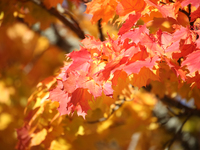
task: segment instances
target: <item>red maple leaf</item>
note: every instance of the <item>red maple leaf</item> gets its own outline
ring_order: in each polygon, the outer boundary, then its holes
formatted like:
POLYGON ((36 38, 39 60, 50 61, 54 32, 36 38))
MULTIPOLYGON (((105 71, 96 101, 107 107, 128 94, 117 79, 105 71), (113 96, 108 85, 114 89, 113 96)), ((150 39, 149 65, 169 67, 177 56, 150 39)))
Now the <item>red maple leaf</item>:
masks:
POLYGON ((135 14, 134 16, 134 14, 130 14, 128 18, 119 30, 118 36, 119 35, 121 35, 130 30, 132 26, 136 23, 141 16, 141 14, 139 13, 135 14))
POLYGON ((85 89, 82 89, 78 88, 74 91, 71 93, 65 92, 64 88, 63 83, 61 80, 57 80, 58 85, 57 86, 57 87, 50 91, 49 99, 53 100, 51 101, 55 101, 59 102, 59 105, 58 110, 60 113, 60 115, 70 114, 74 112, 75 111, 77 111, 77 114, 83 116, 85 119, 85 116, 90 108, 88 102, 88 100, 92 100, 92 95, 88 93, 89 92, 85 89))
POLYGON ((92 61, 91 58, 91 54, 87 51, 88 50, 83 48, 79 51, 74 51, 67 55, 69 57, 73 60, 73 62, 69 67, 67 70, 69 72, 74 70, 79 71, 77 70, 87 71, 88 71, 88 70, 90 66, 90 62, 92 61))
POLYGON ((141 25, 143 26, 139 26, 139 27, 129 31, 130 32, 127 32, 121 35, 121 39, 123 40, 128 39, 132 40, 133 42, 137 44, 140 40, 140 38, 141 34, 145 33, 149 33, 149 31, 146 27, 146 25, 141 25))
POLYGON ((198 6, 199 8, 200 2, 199 4, 199 0, 184 0, 183 2, 182 0, 181 6, 184 7, 190 4, 191 4, 197 8, 198 6))
POLYGON ((187 55, 191 53, 196 50, 196 46, 193 42, 192 44, 187 44, 183 45, 180 49, 180 53, 173 53, 172 56, 174 59, 178 59, 182 57, 184 58, 188 56, 187 55))
POLYGON ((182 66, 185 66, 185 64, 190 72, 191 73, 195 72, 199 70, 200 70, 200 50, 196 50, 198 51, 195 51, 188 55, 186 59, 182 62, 182 66))
POLYGON ((147 67, 151 69, 153 68, 154 65, 155 67, 156 61, 159 61, 159 58, 158 57, 150 58, 149 57, 143 61, 137 61, 133 63, 132 63, 127 64, 124 66, 119 67, 122 69, 129 75, 134 73, 135 74, 139 73, 140 69, 144 67, 147 67))
POLYGON ((154 7, 157 8, 164 18, 169 17, 171 17, 175 19, 177 17, 175 16, 178 11, 179 10, 175 11, 175 4, 172 4, 160 5, 156 3, 154 3, 149 0, 145 0, 145 2, 149 5, 154 7))
POLYGON ((158 44, 165 49, 171 44, 172 36, 170 33, 164 31, 163 33, 162 30, 158 30, 157 33, 158 44))
POLYGON ((157 42, 159 41, 152 35, 147 34, 143 34, 140 38, 140 43, 146 47, 148 52, 153 56, 156 55, 162 55, 164 53, 164 49, 160 46, 159 45, 157 42))
MULTIPOLYGON (((189 21, 193 22, 198 18, 200 18, 200 7, 198 7, 198 9, 190 14, 191 20, 189 21)), ((200 3, 200 2, 199 1, 199 3, 200 3)))

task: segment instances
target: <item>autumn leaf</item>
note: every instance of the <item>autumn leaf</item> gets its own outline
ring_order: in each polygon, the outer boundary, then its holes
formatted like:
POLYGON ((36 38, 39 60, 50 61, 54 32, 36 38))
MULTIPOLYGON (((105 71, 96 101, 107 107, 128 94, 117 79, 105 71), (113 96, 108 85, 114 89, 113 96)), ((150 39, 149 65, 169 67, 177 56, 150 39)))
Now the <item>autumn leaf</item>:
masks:
POLYGON ((139 13, 135 15, 131 14, 129 16, 125 23, 123 24, 119 31, 118 35, 122 35, 123 34, 129 30, 130 30, 132 26, 136 23, 141 16, 139 13))
POLYGON ((157 31, 158 44, 165 49, 172 43, 171 38, 172 40, 172 35, 170 33, 160 30, 157 31))
POLYGON ((102 18, 102 23, 105 23, 109 21, 114 16, 116 7, 117 5, 117 1, 115 0, 95 0, 91 1, 91 2, 87 4, 87 9, 85 13, 89 14, 93 14, 92 20, 91 21, 92 23, 96 23, 98 20, 102 18))
POLYGON ((128 14, 129 13, 133 11, 138 12, 142 12, 144 9, 146 5, 145 1, 143 0, 122 0, 124 1, 120 1, 117 6, 116 9, 116 11, 119 16, 123 16, 128 14))
POLYGON ((66 56, 70 57, 73 61, 73 62, 69 67, 67 70, 68 71, 79 70, 88 71, 90 64, 91 58, 91 54, 87 51, 88 50, 83 48, 82 50, 78 51, 74 51, 66 56))
POLYGON ((168 65, 176 75, 178 77, 179 75, 184 82, 186 79, 186 72, 181 69, 181 67, 176 63, 178 62, 173 62, 171 59, 165 58, 164 59, 168 65))
POLYGON ((199 0, 185 0, 181 2, 181 6, 184 7, 188 5, 189 4, 191 4, 197 8, 198 6, 199 8, 200 3, 199 5, 199 0))
POLYGON ((195 72, 195 76, 192 77, 188 77, 188 78, 187 82, 190 83, 192 88, 194 88, 196 85, 198 89, 199 88, 200 90, 200 76, 199 72, 195 72))
POLYGON ((35 134, 31 135, 34 137, 31 139, 31 146, 35 146, 41 144, 41 142, 45 140, 47 134, 47 130, 45 129, 44 129, 40 131, 35 134))
POLYGON ((137 37, 139 37, 143 34, 145 33, 149 33, 149 31, 146 26, 147 25, 144 25, 140 26, 137 28, 133 28, 135 29, 131 30, 130 31, 125 33, 121 35, 121 39, 123 40, 128 38, 129 39, 133 41, 133 42, 137 44, 140 40, 141 39, 137 37), (135 36, 132 36, 133 35, 135 36))
POLYGON ((198 7, 198 9, 190 14, 191 20, 189 21, 193 22, 198 18, 200 18, 200 7, 198 7))
POLYGON ((59 105, 58 110, 60 113, 60 115, 71 114, 73 114, 76 110, 77 112, 77 114, 83 116, 85 119, 85 116, 90 108, 88 102, 89 100, 93 100, 92 99, 91 93, 90 95, 87 90, 79 88, 75 89, 72 93, 69 93, 64 91, 64 87, 62 81, 59 81, 58 79, 58 86, 52 90, 50 92, 49 99, 53 100, 51 101, 55 101, 59 102, 59 105))
POLYGON ((49 99, 53 101, 59 102, 59 106, 58 111, 59 111, 61 115, 68 114, 72 113, 71 112, 68 107, 69 107, 68 104, 70 100, 71 96, 70 94, 64 92, 63 87, 62 81, 61 80, 57 80, 58 85, 57 86, 57 87, 50 91, 49 99))
POLYGON ((200 55, 200 51, 198 50, 196 51, 195 51, 188 55, 186 59, 182 62, 181 66, 185 66, 186 64, 186 66, 190 72, 191 74, 199 70, 200 70, 199 61, 200 55))
POLYGON ((114 77, 112 79, 113 86, 114 84, 116 86, 119 78, 123 79, 125 81, 127 77, 126 71, 125 73, 123 70, 118 70, 114 72, 114 77))
POLYGON ((169 17, 176 19, 175 18, 177 17, 175 16, 178 11, 178 9, 175 9, 175 4, 171 4, 173 3, 169 4, 162 5, 155 3, 154 3, 149 0, 145 0, 145 2, 149 5, 154 7, 157 8, 164 18, 169 17))
POLYGON ((155 81, 155 80, 159 81, 159 77, 155 74, 149 69, 145 67, 143 67, 138 74, 134 74, 134 75, 131 81, 132 81, 132 85, 134 86, 138 86, 136 87, 141 88, 142 86, 146 86, 149 82, 151 80, 155 81))
POLYGON ((0 142, 1 148, 6 150, 13 149, 18 140, 16 148, 21 150, 42 149, 60 150, 71 149, 79 150, 88 149, 184 149, 183 145, 187 145, 188 150, 199 146, 198 137, 195 133, 199 133, 200 91, 199 59, 200 55, 199 6, 199 0, 107 0, 65 0, 53 0, 25 1, 10 0, 9 2, 0 1, 0 59, 0 65, 2 69, 0 73, 0 88, 1 92, 0 105, 0 142), (193 144, 183 140, 185 133, 192 136, 193 144), (71 27, 74 27, 75 33, 83 33, 81 39, 71 34, 71 27), (176 140, 176 131, 183 134, 176 140), (176 123, 172 128, 170 121, 174 122, 174 118, 176 123), (17 127, 17 136, 13 133, 17 127), (79 42, 84 37, 79 48, 79 42), (60 11, 63 6, 64 12, 60 11), (58 71, 60 64, 62 68, 58 71), (57 4, 62 4, 57 8, 57 4), (172 142, 168 145, 162 143, 168 143, 172 142))
POLYGON ((186 44, 181 47, 180 46, 180 51, 182 52, 178 53, 173 53, 172 56, 174 59, 178 59, 182 57, 185 58, 186 58, 188 54, 190 54, 197 49, 196 48, 196 47, 194 43, 190 44, 186 44))
POLYGON ((164 53, 164 49, 160 46, 159 45, 157 42, 156 38, 154 36, 146 34, 144 34, 140 37, 141 39, 141 44, 145 46, 147 48, 147 52, 150 53, 151 56, 160 55, 162 55, 164 53))

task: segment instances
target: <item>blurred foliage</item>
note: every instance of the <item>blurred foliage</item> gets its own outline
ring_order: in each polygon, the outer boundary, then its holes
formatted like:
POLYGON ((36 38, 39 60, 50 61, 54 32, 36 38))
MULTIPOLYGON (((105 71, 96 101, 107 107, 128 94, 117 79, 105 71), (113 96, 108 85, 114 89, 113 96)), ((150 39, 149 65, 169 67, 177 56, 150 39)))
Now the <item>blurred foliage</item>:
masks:
MULTIPOLYGON (((105 7, 100 7, 96 10, 90 9, 90 12, 101 11, 93 16, 85 13, 86 5, 91 7, 91 3, 84 5, 89 1, 69 0, 1 0, 0 3, 0 148, 5 150, 24 149, 39 150, 37 149, 64 150, 94 149, 101 150, 119 150, 123 149, 134 150, 156 150, 167 149, 168 144, 171 150, 196 150, 200 148, 199 142, 200 136, 199 132, 200 122, 199 115, 200 99, 200 93, 197 80, 197 86, 182 82, 165 62, 161 61, 157 68, 157 73, 161 77, 160 81, 148 81, 149 86, 138 89, 134 84, 138 85, 145 71, 134 75, 134 80, 130 75, 127 80, 117 79, 117 86, 113 86, 114 91, 113 98, 103 95, 95 100, 88 102, 91 108, 84 119, 75 112, 73 114, 60 116, 58 111, 59 103, 48 100, 50 90, 56 86, 55 76, 59 74, 59 69, 64 65, 63 62, 66 58, 66 54, 74 50, 78 50, 85 35, 92 35, 97 39, 102 37, 108 38, 107 32, 111 35, 118 36, 118 28, 129 16, 124 16, 116 15, 113 7, 117 6, 118 2, 112 0, 104 1, 95 1, 104 3, 105 7), (111 23, 104 23, 114 16, 111 23), (93 24, 89 20, 97 14, 97 18, 92 18, 93 24), (104 17, 102 28, 100 18, 104 17), (108 11, 107 8, 113 8, 108 11), (109 12, 108 16, 104 15, 109 12)), ((152 11, 143 15, 137 23, 139 25, 146 25, 152 34, 156 34, 160 29, 169 33, 174 33, 175 29, 174 24, 186 27, 190 24, 187 14, 183 11, 177 11, 175 18, 171 17, 162 17, 165 12, 161 12, 151 7, 146 8, 152 11)), ((196 2, 191 2, 194 6, 190 8, 183 7, 186 12, 193 12, 198 11, 196 2)), ((199 30, 199 20, 193 23, 196 30, 199 30)), ((161 3, 171 3, 167 0, 165 0, 161 3)), ((150 0, 150 2, 157 3, 157 0, 150 0)), ((168 13, 172 16, 172 11, 168 13)), ((143 1, 139 1, 144 5, 143 1)))
MULTIPOLYGON (((75 49, 79 49, 80 40, 72 30, 64 25, 55 17, 48 12, 48 10, 41 7, 32 1, 20 0, 2 0, 0 3, 0 66, 0 131, 0 146, 2 149, 13 150, 17 143, 17 138, 16 129, 20 128, 23 124, 25 106, 26 106, 28 97, 37 89, 36 85, 41 81, 50 76, 56 75, 62 65, 65 58, 65 54, 75 49)), ((78 3, 75 4, 70 2, 70 5, 63 4, 64 7, 72 12, 75 19, 79 21, 81 28, 87 33, 98 37, 98 29, 96 25, 92 25, 89 20, 89 17, 82 14, 85 5, 75 7, 78 3)), ((111 29, 115 35, 117 32, 108 25, 105 29, 104 33, 111 29)), ((48 1, 44 1, 49 5, 48 1)))

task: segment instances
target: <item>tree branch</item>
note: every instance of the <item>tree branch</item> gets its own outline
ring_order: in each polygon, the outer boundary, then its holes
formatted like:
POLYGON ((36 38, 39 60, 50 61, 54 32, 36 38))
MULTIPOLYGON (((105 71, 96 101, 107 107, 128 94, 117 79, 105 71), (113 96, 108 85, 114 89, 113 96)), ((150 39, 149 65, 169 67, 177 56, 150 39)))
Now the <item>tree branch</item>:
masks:
POLYGON ((66 26, 70 28, 80 39, 84 39, 85 38, 85 34, 84 33, 79 26, 80 25, 76 25, 78 24, 76 20, 75 22, 75 19, 71 20, 76 24, 73 24, 69 21, 68 21, 64 15, 60 13, 57 9, 52 7, 51 9, 47 9, 43 4, 42 2, 38 2, 34 0, 29 0, 33 3, 37 5, 47 12, 54 16, 58 19, 66 26))
POLYGON ((172 145, 179 135, 181 134, 182 130, 183 127, 188 120, 192 115, 192 113, 190 113, 183 122, 177 133, 175 135, 168 143, 168 150, 169 150, 172 145))
POLYGON ((101 37, 99 37, 101 41, 105 41, 105 38, 102 31, 102 24, 101 26, 102 19, 101 19, 99 20, 98 21, 98 28, 100 36, 101 37))
POLYGON ((181 116, 190 114, 191 112, 191 114, 196 116, 200 116, 200 111, 199 109, 195 109, 188 107, 173 99, 166 96, 165 96, 161 99, 159 100, 161 101, 168 106, 175 107, 179 109, 185 110, 183 111, 185 112, 181 114, 181 116))

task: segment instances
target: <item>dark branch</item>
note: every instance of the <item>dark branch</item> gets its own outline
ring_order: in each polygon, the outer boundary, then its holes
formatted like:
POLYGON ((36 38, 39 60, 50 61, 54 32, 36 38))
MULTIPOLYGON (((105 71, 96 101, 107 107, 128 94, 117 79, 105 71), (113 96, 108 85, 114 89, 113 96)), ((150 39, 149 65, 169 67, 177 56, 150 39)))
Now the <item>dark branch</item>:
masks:
POLYGON ((162 102, 168 106, 174 107, 179 109, 184 110, 184 113, 181 114, 181 116, 183 115, 187 115, 191 113, 196 116, 200 116, 200 111, 199 109, 195 109, 188 107, 173 99, 166 96, 165 96, 161 99, 160 99, 162 102))
POLYGON ((182 130, 182 129, 184 125, 189 119, 191 117, 192 113, 190 113, 183 122, 181 126, 178 131, 174 136, 168 143, 168 150, 169 150, 172 145, 179 135, 181 134, 182 130))
POLYGON ((75 35, 76 33, 78 37, 82 39, 86 38, 85 37, 85 34, 84 33, 79 26, 80 25, 76 25, 78 24, 77 21, 76 22, 74 18, 73 21, 76 24, 73 24, 69 21, 68 21, 64 15, 59 12, 56 8, 47 9, 43 4, 44 3, 38 2, 34 1, 36 0, 32 0, 30 1, 37 5, 43 9, 47 12, 54 16, 58 19, 65 25, 71 29, 73 32, 74 30, 75 35))
POLYGON ((102 31, 102 24, 101 26, 102 19, 101 19, 99 20, 98 21, 98 28, 100 36, 101 37, 99 37, 101 41, 105 41, 105 38, 102 31))

